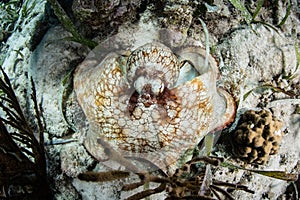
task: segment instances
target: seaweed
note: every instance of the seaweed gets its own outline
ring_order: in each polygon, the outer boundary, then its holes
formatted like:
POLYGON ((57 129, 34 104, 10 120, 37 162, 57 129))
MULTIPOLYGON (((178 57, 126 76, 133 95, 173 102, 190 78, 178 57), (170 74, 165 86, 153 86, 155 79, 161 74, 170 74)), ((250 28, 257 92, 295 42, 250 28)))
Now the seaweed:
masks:
MULTIPOLYGON (((140 181, 124 185, 121 191, 131 191, 144 185, 145 190, 138 192, 127 198, 127 200, 139 200, 164 191, 167 193, 166 199, 216 199, 220 200, 225 198, 234 200, 234 197, 230 193, 235 190, 241 190, 252 194, 256 193, 246 186, 239 183, 233 183, 216 180, 212 178, 212 172, 211 167, 225 167, 234 170, 244 170, 266 176, 286 181, 296 181, 298 177, 298 174, 293 174, 282 171, 268 171, 249 169, 234 165, 220 157, 205 156, 203 157, 197 157, 188 162, 179 169, 172 175, 168 175, 162 172, 161 175, 154 175, 149 172, 140 171, 134 173, 139 177, 140 181), (150 183, 155 183, 159 184, 157 187, 149 189, 148 187, 150 183)), ((79 174, 78 178, 81 180, 95 182, 104 182, 127 178, 131 175, 126 171, 112 170, 114 171, 100 172, 87 172, 79 174)))
POLYGON ((31 78, 32 88, 31 98, 33 102, 35 121, 31 123, 28 117, 23 112, 21 106, 10 82, 9 78, 1 66, 0 67, 1 72, 0 83, 0 107, 2 111, 0 118, 0 186, 2 189, 3 193, 0 193, 0 197, 4 199, 52 199, 52 194, 47 181, 46 158, 44 146, 44 139, 43 135, 44 131, 44 126, 41 119, 41 110, 37 102, 36 96, 36 92, 33 80, 31 78), (35 138, 37 134, 39 138, 35 138))
POLYGON ((0 29, 0 42, 5 42, 12 33, 15 28, 15 25, 18 19, 18 14, 21 8, 22 4, 23 3, 18 0, 11 0, 13 1, 5 2, 1 2, 0 0, 0 16, 1 20, 0 29))
POLYGON ((242 170, 286 181, 294 181, 298 179, 298 174, 288 173, 284 171, 277 171, 275 170, 267 171, 251 169, 247 169, 233 164, 220 157, 207 156, 195 157, 176 170, 174 174, 167 174, 158 168, 154 173, 147 171, 141 169, 134 164, 131 159, 138 161, 146 161, 141 158, 131 157, 124 157, 107 142, 103 139, 98 139, 97 143, 103 147, 106 154, 110 159, 124 166, 126 171, 114 170, 103 172, 88 171, 79 174, 78 178, 83 181, 100 182, 104 182, 129 178, 131 173, 135 174, 139 177, 140 181, 123 185, 122 191, 132 191, 142 186, 145 188, 140 192, 135 193, 126 199, 129 200, 137 200, 145 198, 157 193, 166 192, 167 196, 166 199, 235 199, 230 193, 235 190, 239 190, 254 194, 255 192, 251 190, 246 186, 239 183, 233 183, 217 180, 213 178, 213 168, 225 167, 231 170, 242 170), (149 187, 152 182, 159 185, 151 188, 149 187))
MULTIPOLYGON (((195 158, 188 162, 181 168, 176 170, 176 172, 172 175, 167 175, 162 172, 162 176, 154 175, 148 172, 135 172, 141 181, 124 185, 122 189, 124 191, 131 191, 144 185, 146 189, 150 183, 158 183, 159 185, 154 188, 148 189, 138 192, 127 198, 127 200, 139 200, 161 192, 166 191, 168 196, 165 199, 216 199, 220 200, 225 198, 230 199, 234 199, 230 193, 226 191, 226 189, 237 190, 242 190, 250 193, 254 193, 254 191, 248 189, 248 187, 240 184, 231 183, 215 180, 211 178, 211 166, 219 166, 223 159, 215 157, 204 157, 195 158), (199 164, 205 163, 201 167, 199 164)), ((130 175, 124 171, 110 171, 106 172, 89 172, 81 173, 78 177, 78 179, 95 182, 102 182, 126 178, 130 175)))
POLYGON ((220 165, 220 166, 229 168, 230 169, 237 170, 235 169, 245 170, 254 173, 269 177, 285 181, 296 181, 298 178, 299 174, 292 173, 288 173, 284 171, 272 170, 259 170, 244 168, 233 164, 228 162, 222 162, 220 165))
POLYGON ((259 20, 255 20, 255 19, 259 14, 261 12, 261 8, 266 4, 265 0, 258 0, 256 3, 256 7, 254 11, 253 12, 245 6, 243 2, 240 0, 229 0, 229 1, 234 7, 236 9, 241 12, 242 15, 244 20, 246 23, 248 25, 253 29, 251 25, 252 24, 262 24, 267 27, 272 29, 276 32, 278 32, 277 28, 282 28, 289 16, 290 16, 292 7, 290 0, 287 0, 287 4, 286 13, 285 15, 278 24, 275 24, 275 26, 266 22, 259 20))
POLYGON ((84 45, 88 46, 91 49, 95 48, 98 44, 98 43, 92 40, 90 40, 82 36, 78 31, 76 27, 65 11, 58 2, 59 1, 53 0, 48 0, 55 14, 59 20, 66 30, 70 32, 72 35, 72 37, 70 37, 64 38, 67 40, 77 42, 84 45))
POLYGON ((116 170, 103 172, 94 172, 89 171, 79 174, 78 177, 81 180, 95 182, 103 182, 127 178, 129 177, 130 173, 133 173, 139 177, 140 181, 124 185, 121 191, 132 191, 144 185, 144 191, 138 192, 127 198, 127 200, 139 200, 164 191, 168 194, 167 199, 213 199, 217 198, 219 200, 226 198, 233 199, 232 195, 227 192, 226 189, 238 190, 242 190, 246 192, 255 193, 245 186, 233 183, 228 183, 212 179, 211 166, 220 166, 224 159, 216 157, 210 157, 206 156, 202 157, 196 157, 185 163, 182 167, 177 169, 174 174, 167 174, 158 168, 154 173, 141 169, 134 164, 130 158, 139 161, 145 161, 145 159, 133 157, 124 157, 107 142, 101 138, 96 141, 103 147, 106 154, 111 160, 117 162, 125 167, 125 171, 116 170), (155 183, 159 185, 154 188, 149 188, 150 183, 155 183))

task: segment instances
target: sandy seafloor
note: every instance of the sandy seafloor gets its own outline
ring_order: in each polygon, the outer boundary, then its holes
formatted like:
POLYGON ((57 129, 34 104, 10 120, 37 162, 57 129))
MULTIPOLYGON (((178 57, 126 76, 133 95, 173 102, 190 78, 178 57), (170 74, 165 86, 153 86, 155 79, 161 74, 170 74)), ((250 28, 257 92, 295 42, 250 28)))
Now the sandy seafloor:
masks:
MULTIPOLYGON (((75 98, 74 92, 65 100, 62 94, 64 90, 63 81, 67 74, 87 56, 92 51, 83 45, 63 39, 70 35, 62 25, 55 21, 54 17, 45 1, 38 1, 28 15, 18 21, 18 26, 1 45, 1 57, 3 61, 3 67, 11 79, 20 100, 21 105, 27 105, 30 100, 28 93, 29 83, 29 77, 33 76, 37 89, 38 99, 42 104, 46 126, 45 136, 48 162, 49 179, 54 192, 55 199, 123 199, 138 191, 121 192, 122 185, 136 181, 137 177, 133 176, 125 180, 100 183, 94 183, 78 180, 77 175, 92 168, 96 171, 104 171, 108 169, 89 155, 82 144, 84 137, 78 129, 74 133, 63 117, 62 106, 67 109, 65 114, 70 123, 80 128, 85 122, 75 98), (53 145, 48 143, 67 140, 72 142, 53 145)), ((299 2, 293 0, 291 13, 282 27, 275 30, 262 23, 253 23, 249 25, 243 22, 243 16, 227 1, 214 1, 215 7, 208 10, 205 15, 201 15, 209 33, 209 44, 212 53, 219 65, 219 79, 216 84, 224 88, 233 95, 237 103, 237 118, 246 110, 252 109, 256 110, 265 109, 270 111, 284 123, 284 134, 278 155, 272 155, 266 164, 260 166, 248 164, 230 157, 230 153, 225 151, 224 145, 217 144, 214 155, 227 157, 230 162, 248 168, 264 170, 279 170, 291 173, 299 173, 300 169, 300 81, 300 69, 298 68, 296 46, 300 46, 299 39, 300 26, 299 21, 299 2), (290 96, 283 93, 269 89, 262 89, 258 87, 269 84, 287 91, 291 91, 296 95, 290 96), (293 79, 284 78, 283 71, 294 75, 293 79), (245 99, 241 98, 250 90, 254 91, 245 99)), ((155 30, 162 28, 174 31, 174 44, 186 40, 192 40, 200 48, 205 48, 206 44, 204 31, 197 17, 193 14, 195 10, 188 1, 175 1, 169 0, 163 9, 164 15, 159 15, 151 4, 139 13, 140 18, 133 22, 122 22, 109 36, 99 33, 93 40, 100 42, 112 36, 129 44, 137 40, 153 42, 156 38, 155 30)), ((231 194, 236 199, 292 199, 287 194, 286 189, 290 183, 280 180, 263 176, 243 170, 232 170, 222 167, 216 167, 213 171, 213 178, 234 183, 240 183, 249 187, 255 194, 247 193, 243 191, 236 191, 231 194)), ((285 2, 279 1, 277 11, 272 12, 263 6, 257 19, 271 25, 275 18, 282 19, 286 12, 285 2)), ((166 193, 154 195, 149 199, 163 199, 166 193)), ((28 1, 30 6, 35 1, 28 1)), ((235 129, 235 124, 230 129, 235 129)))

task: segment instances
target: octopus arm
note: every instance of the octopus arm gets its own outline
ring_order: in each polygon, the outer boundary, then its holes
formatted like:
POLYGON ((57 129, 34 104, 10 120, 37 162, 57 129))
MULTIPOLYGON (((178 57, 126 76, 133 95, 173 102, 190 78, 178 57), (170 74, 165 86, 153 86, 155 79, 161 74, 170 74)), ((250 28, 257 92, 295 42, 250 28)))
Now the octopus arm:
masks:
MULTIPOLYGON (((174 121, 177 120, 175 126, 176 127, 175 132, 163 134, 161 132, 160 138, 164 138, 163 140, 169 142, 160 150, 163 152, 168 152, 168 155, 162 158, 165 158, 165 167, 169 173, 173 173, 175 169, 179 167, 187 161, 191 159, 193 149, 208 132, 210 127, 210 124, 212 120, 213 110, 212 97, 208 87, 204 81, 202 81, 203 76, 199 76, 189 81, 184 84, 174 88, 170 92, 177 95, 176 102, 178 106, 176 110, 177 110, 177 115, 174 121)), ((160 163, 159 166, 163 166, 160 163)))
POLYGON ((85 145, 90 153, 99 160, 105 159, 106 157, 101 146, 97 143, 97 139, 101 136, 110 137, 116 137, 120 128, 117 122, 119 118, 124 117, 124 111, 127 109, 126 102, 129 98, 132 92, 128 84, 123 75, 119 60, 119 55, 111 53, 98 65, 93 65, 92 61, 86 61, 80 65, 75 73, 74 82, 74 88, 76 92, 77 99, 89 122, 91 131, 86 134, 85 145))

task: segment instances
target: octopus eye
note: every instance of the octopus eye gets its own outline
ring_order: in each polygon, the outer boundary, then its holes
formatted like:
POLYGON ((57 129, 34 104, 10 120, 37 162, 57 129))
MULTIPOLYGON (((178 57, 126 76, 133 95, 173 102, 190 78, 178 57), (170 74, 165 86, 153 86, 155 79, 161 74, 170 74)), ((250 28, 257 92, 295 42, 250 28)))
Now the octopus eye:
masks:
POLYGON ((165 87, 164 88, 164 84, 162 80, 160 79, 155 79, 151 81, 152 91, 155 95, 158 95, 162 93, 165 87))
POLYGON ((147 83, 148 85, 148 80, 143 76, 139 76, 141 77, 138 77, 134 83, 134 87, 138 94, 142 94, 143 92, 144 87, 147 83))

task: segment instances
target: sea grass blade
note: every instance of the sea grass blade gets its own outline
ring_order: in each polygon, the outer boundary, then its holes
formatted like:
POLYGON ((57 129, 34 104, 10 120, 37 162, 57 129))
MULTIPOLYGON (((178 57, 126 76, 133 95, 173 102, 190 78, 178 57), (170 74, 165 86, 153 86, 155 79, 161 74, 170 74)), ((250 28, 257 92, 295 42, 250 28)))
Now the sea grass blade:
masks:
POLYGON ((220 164, 221 166, 226 167, 230 169, 239 169, 248 171, 252 172, 266 176, 273 178, 274 178, 287 181, 296 181, 298 178, 298 174, 294 174, 285 172, 284 171, 268 170, 269 171, 259 170, 248 169, 238 166, 231 164, 233 163, 226 162, 224 162, 220 164))

